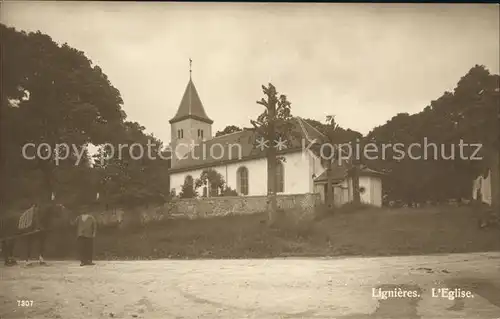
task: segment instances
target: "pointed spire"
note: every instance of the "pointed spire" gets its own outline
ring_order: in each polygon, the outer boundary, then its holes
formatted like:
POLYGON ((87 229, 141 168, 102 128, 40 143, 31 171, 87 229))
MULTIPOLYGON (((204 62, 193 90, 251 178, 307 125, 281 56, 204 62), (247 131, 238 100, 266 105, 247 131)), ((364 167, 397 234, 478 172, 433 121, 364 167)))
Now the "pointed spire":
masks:
POLYGON ((195 119, 212 125, 213 121, 207 115, 204 108, 200 98, 194 84, 192 80, 192 58, 189 59, 190 65, 189 71, 190 73, 190 78, 178 109, 176 115, 169 121, 171 124, 189 118, 195 119))

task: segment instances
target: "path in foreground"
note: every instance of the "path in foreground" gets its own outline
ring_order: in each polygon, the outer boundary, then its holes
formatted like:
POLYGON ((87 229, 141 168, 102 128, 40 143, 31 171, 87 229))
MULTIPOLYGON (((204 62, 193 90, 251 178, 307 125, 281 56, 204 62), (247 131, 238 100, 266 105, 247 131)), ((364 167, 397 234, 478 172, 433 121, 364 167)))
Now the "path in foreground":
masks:
POLYGON ((156 318, 160 319, 179 318, 302 318, 357 319, 380 318, 431 319, 478 318, 493 319, 500 318, 500 253, 481 253, 428 256, 373 258, 323 259, 218 260, 175 261, 171 260, 108 262, 102 261, 93 267, 80 267, 77 262, 53 262, 46 266, 20 266, 0 268, 0 318, 156 318), (372 296, 372 288, 420 290, 418 298, 392 298, 380 300, 372 296), (445 298, 431 296, 431 289, 444 287, 471 290, 473 298, 449 300, 445 298), (33 300, 33 306, 19 308, 17 300, 33 300))

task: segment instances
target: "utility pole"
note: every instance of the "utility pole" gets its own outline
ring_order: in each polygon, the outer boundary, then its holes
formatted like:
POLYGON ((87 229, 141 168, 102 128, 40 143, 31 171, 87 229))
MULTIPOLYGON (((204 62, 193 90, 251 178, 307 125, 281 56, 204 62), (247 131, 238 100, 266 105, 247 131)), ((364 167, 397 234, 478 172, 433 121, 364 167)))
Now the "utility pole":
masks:
POLYGON ((267 187, 268 221, 269 225, 273 225, 278 219, 278 208, 276 195, 277 185, 277 166, 278 162, 276 146, 273 144, 278 142, 276 138, 278 129, 281 134, 286 134, 289 138, 295 135, 292 129, 291 123, 292 117, 290 111, 290 103, 287 99, 286 95, 281 94, 278 98, 278 93, 275 87, 270 82, 268 87, 262 86, 263 91, 268 100, 263 98, 256 103, 264 106, 266 110, 259 116, 257 120, 250 120, 257 133, 261 135, 261 151, 266 147, 267 169, 267 187), (270 143, 270 145, 265 144, 270 143))
POLYGON ((326 200, 327 207, 331 213, 334 208, 334 199, 333 176, 333 161, 337 158, 335 155, 335 150, 338 150, 338 147, 334 146, 336 137, 337 131, 339 127, 335 120, 335 115, 328 115, 326 118, 326 126, 325 136, 327 137, 330 144, 329 150, 331 151, 331 154, 327 154, 326 167, 327 177, 326 200))
POLYGON ((330 212, 330 214, 334 207, 334 200, 333 179, 333 158, 327 160, 327 189, 326 200, 327 206, 330 212))
MULTIPOLYGON (((277 176, 276 172, 277 162, 276 149, 271 144, 267 151, 267 158, 268 172, 271 172, 268 175, 268 196, 269 224, 274 224, 277 219, 277 210, 276 187, 276 182, 277 176)), ((268 123, 267 132, 268 140, 273 144, 276 139, 275 122, 276 120, 276 105, 277 101, 275 99, 269 98, 268 105, 268 123)))
POLYGON ((276 192, 277 176, 276 172, 277 164, 277 152, 273 144, 276 142, 276 121, 278 100, 276 96, 277 94, 275 87, 270 83, 268 87, 262 86, 264 93, 268 100, 262 99, 256 103, 265 107, 265 112, 261 115, 257 121, 253 120, 250 121, 257 131, 262 137, 265 143, 270 143, 270 146, 265 146, 266 150, 267 168, 267 199, 268 221, 268 225, 273 225, 277 220, 277 205, 276 192))

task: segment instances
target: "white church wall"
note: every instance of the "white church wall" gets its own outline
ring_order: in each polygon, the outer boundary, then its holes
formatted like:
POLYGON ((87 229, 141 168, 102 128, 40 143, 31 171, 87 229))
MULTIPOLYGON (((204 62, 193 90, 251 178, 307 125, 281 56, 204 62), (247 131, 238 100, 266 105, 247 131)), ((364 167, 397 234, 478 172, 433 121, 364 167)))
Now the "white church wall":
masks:
POLYGON ((188 175, 192 175, 190 176, 195 180, 199 177, 202 171, 202 169, 198 169, 198 170, 189 171, 170 174, 170 184, 171 190, 175 190, 176 196, 180 193, 185 180, 188 175))
MULTIPOLYGON (((223 176, 228 186, 237 191, 237 172, 240 167, 245 167, 248 169, 249 189, 249 196, 267 195, 267 160, 264 158, 256 159, 211 167, 223 176)), ((284 171, 284 190, 283 194, 301 194, 314 192, 309 181, 313 178, 310 174, 310 160, 307 156, 303 156, 301 152, 285 154, 284 171)), ((196 180, 200 175, 203 169, 196 169, 196 170, 174 173, 170 175, 170 181, 171 189, 175 189, 176 194, 179 194, 186 178, 189 174, 196 180)), ((203 191, 199 190, 200 196, 203 191)))
POLYGON ((237 175, 239 167, 246 167, 248 170, 248 196, 267 195, 267 161, 263 158, 228 164, 227 166, 223 166, 215 168, 224 176, 228 186, 237 191, 237 181, 238 177, 237 175))
POLYGON ((305 156, 301 151, 296 153, 285 154, 286 162, 282 164, 284 164, 284 173, 285 177, 284 194, 298 194, 309 193, 313 191, 313 190, 310 184, 312 180, 312 177, 309 170, 310 162, 310 158, 307 153, 305 156))
POLYGON ((314 153, 309 150, 308 150, 302 154, 307 157, 309 166, 309 192, 322 192, 315 187, 313 175, 317 177, 321 175, 325 170, 325 169, 322 165, 320 158, 314 154, 314 153))

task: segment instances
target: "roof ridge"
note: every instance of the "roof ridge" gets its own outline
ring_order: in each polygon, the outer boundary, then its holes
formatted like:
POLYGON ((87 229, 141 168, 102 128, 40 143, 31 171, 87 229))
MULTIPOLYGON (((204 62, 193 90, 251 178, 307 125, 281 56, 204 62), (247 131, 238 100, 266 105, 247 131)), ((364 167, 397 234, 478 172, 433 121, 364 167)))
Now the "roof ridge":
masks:
POLYGON ((193 81, 192 83, 192 78, 190 77, 187 88, 189 90, 188 97, 189 95, 189 99, 188 103, 189 107, 188 115, 192 115, 192 88, 194 85, 193 81))
POLYGON ((236 134, 240 134, 246 131, 244 130, 240 130, 242 131, 238 131, 222 135, 218 136, 215 136, 211 139, 210 140, 218 139, 224 137, 225 137, 236 134))
MULTIPOLYGON (((309 142, 314 142, 314 141, 318 142, 316 139, 312 140, 309 137, 303 125, 304 125, 304 123, 308 125, 319 133, 323 137, 327 139, 328 140, 328 137, 324 134, 322 133, 318 130, 312 125, 308 123, 307 122, 306 120, 298 116, 294 117, 297 118, 299 123, 304 131, 305 133, 305 135, 309 142)), ((332 145, 336 151, 339 151, 345 154, 345 151, 338 145, 340 144, 334 144, 336 145, 332 145)), ((348 159, 344 159, 344 160, 347 164, 349 161, 348 159)), ((343 163, 340 165, 344 165, 343 163)), ((329 141, 327 141, 328 142, 329 144, 329 141)))
POLYGON ((323 133, 321 132, 315 127, 309 123, 308 122, 307 120, 303 119, 303 122, 306 124, 321 135, 322 136, 326 138, 327 136, 323 133))
POLYGON ((313 140, 310 139, 307 131, 304 126, 300 117, 296 116, 297 117, 294 117, 297 122, 301 128, 301 129, 303 132, 303 134, 310 143, 313 143, 317 141, 315 139, 313 140))

